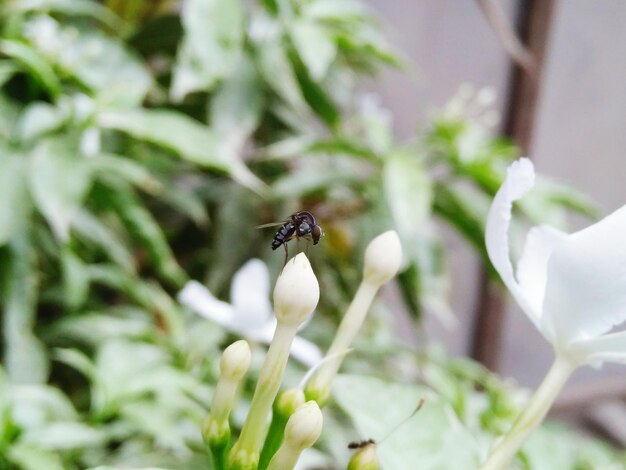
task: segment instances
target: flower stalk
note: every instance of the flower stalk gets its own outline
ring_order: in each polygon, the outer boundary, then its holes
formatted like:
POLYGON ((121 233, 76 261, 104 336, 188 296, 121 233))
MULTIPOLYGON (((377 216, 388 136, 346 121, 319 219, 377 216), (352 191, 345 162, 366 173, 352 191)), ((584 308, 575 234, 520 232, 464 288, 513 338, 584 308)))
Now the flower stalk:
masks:
POLYGON ((215 469, 219 470, 225 468, 226 451, 230 442, 231 431, 229 424, 229 418, 239 385, 250 365, 251 359, 251 352, 248 343, 244 340, 239 340, 227 347, 223 353, 220 363, 220 376, 216 387, 211 406, 211 411, 204 423, 202 429, 203 438, 209 449, 212 457, 215 469))
POLYGON ((486 460, 481 467, 481 470, 506 470, 528 436, 540 425, 566 382, 578 365, 562 355, 557 354, 555 361, 539 387, 533 395, 525 408, 516 420, 511 429, 491 450, 486 460))
POLYGON ((300 388, 291 388, 280 393, 274 402, 273 407, 272 420, 263 447, 260 458, 259 466, 259 470, 265 470, 282 443, 284 434, 285 428, 289 419, 299 407, 305 403, 304 391, 300 388))
POLYGON ((380 235, 370 242, 366 250, 363 272, 363 279, 340 325, 326 356, 335 358, 321 365, 318 371, 312 376, 305 389, 306 399, 317 401, 320 406, 325 406, 329 399, 331 383, 341 367, 344 355, 360 330, 375 296, 381 286, 391 280, 397 273, 400 267, 402 259, 402 252, 399 238, 395 231, 389 231, 380 235))

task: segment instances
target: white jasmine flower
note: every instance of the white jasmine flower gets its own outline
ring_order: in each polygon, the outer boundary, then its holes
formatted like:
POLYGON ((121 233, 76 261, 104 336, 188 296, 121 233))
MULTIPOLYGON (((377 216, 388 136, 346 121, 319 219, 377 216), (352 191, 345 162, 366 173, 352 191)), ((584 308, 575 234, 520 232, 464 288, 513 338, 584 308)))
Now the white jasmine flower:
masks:
POLYGON ((565 355, 578 364, 599 364, 604 361, 626 362, 626 332, 608 334, 612 328, 626 320, 626 218, 626 206, 593 225, 571 235, 547 226, 534 227, 529 233, 515 273, 509 256, 508 230, 511 217, 512 202, 519 199, 531 189, 534 183, 534 169, 529 159, 521 159, 510 166, 506 179, 493 201, 489 214, 486 231, 487 251, 494 266, 524 312, 548 341, 552 343, 557 353, 565 355))
MULTIPOLYGON (((231 304, 218 299, 205 287, 197 281, 189 281, 178 295, 179 302, 200 315, 222 326, 236 334, 253 341, 258 341, 267 344, 271 342, 276 325, 276 319, 273 314, 269 299, 270 285, 270 276, 266 265, 260 259, 252 259, 242 266, 235 274, 232 281, 230 294, 231 304)), ((322 356, 318 347, 312 343, 296 336, 291 348, 291 354, 296 359, 309 367, 320 361, 322 356)))
POLYGON ((508 230, 511 218, 512 203, 525 195, 534 185, 534 169, 529 159, 520 159, 509 167, 506 179, 496 195, 489 212, 486 230, 486 243, 489 257, 507 287, 528 317, 555 349, 555 361, 543 381, 509 431, 492 449, 481 470, 505 470, 525 440, 542 421, 572 372, 581 365, 599 365, 605 361, 626 363, 626 331, 610 333, 613 328, 626 320, 626 206, 593 225, 570 235, 547 226, 535 227, 529 232, 524 249, 515 272, 509 254, 508 230))

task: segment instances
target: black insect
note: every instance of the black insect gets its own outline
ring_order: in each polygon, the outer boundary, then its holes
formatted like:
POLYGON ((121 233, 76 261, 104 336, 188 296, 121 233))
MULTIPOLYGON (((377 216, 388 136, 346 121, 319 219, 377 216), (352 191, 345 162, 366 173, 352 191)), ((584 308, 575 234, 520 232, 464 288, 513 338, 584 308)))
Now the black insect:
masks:
POLYGON ((362 448, 368 446, 366 445, 376 444, 375 440, 370 438, 370 439, 359 441, 350 442, 348 445, 348 449, 357 449, 362 448))
POLYGON ((277 225, 281 225, 274 237, 272 241, 272 251, 283 245, 285 250, 285 264, 288 258, 288 251, 287 242, 294 238, 298 240, 301 238, 310 239, 314 245, 318 244, 320 239, 324 234, 323 229, 317 223, 314 216, 309 211, 300 211, 293 214, 286 220, 277 224, 273 223, 260 226, 256 228, 262 228, 277 225))

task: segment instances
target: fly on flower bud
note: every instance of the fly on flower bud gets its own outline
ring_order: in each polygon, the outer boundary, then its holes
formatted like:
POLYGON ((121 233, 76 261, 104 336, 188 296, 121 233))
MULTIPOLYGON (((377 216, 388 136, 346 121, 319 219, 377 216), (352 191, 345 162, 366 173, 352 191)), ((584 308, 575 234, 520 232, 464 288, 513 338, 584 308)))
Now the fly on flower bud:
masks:
POLYGON ((391 280, 397 273, 400 268, 402 261, 402 249, 399 237, 395 231, 391 230, 378 236, 371 241, 368 246, 365 253, 364 268, 363 275, 365 281, 374 285, 381 286, 391 280))
POLYGON ((365 445, 359 446, 352 456, 347 466, 347 470, 378 470, 379 468, 378 459, 376 453, 376 442, 368 440, 365 445))
POLYGON ((274 308, 278 322, 287 325, 299 325, 306 321, 317 305, 320 294, 318 281, 305 254, 300 253, 286 263, 277 280, 273 294, 274 308))

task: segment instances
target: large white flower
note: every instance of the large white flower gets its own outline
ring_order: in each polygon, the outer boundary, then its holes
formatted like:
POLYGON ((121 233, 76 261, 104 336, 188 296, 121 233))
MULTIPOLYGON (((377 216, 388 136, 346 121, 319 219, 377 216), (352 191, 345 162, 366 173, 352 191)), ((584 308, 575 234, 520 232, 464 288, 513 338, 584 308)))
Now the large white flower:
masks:
MULTIPOLYGON (((257 341, 269 344, 272 340, 276 324, 276 319, 272 311, 269 299, 270 287, 270 277, 268 269, 264 262, 258 259, 252 259, 242 266, 235 274, 232 281, 230 295, 231 303, 224 302, 216 298, 207 288, 197 281, 189 281, 178 295, 179 302, 204 317, 221 325, 236 334, 253 341, 257 341)), ((293 357, 307 366, 312 366, 320 361, 322 357, 321 352, 315 344, 297 336, 292 344, 291 353, 293 357)))
POLYGON ((506 179, 492 203, 487 221, 486 240, 489 258, 520 306, 547 340, 553 344, 558 353, 564 354, 577 363, 599 364, 603 361, 626 362, 626 332, 608 333, 612 328, 626 320, 626 205, 601 221, 576 233, 568 234, 547 226, 534 227, 529 233, 515 273, 509 256, 508 230, 511 217, 511 205, 533 187, 535 174, 531 160, 523 158, 509 166, 506 179))
POLYGON ((530 230, 515 272, 510 259, 508 233, 513 202, 523 197, 534 185, 534 171, 532 163, 527 159, 520 159, 508 168, 507 177, 495 197, 489 212, 486 230, 486 243, 489 257, 505 284, 529 318, 554 348, 556 356, 552 367, 508 433, 495 444, 480 470, 505 470, 525 440, 542 421, 572 372, 582 364, 599 365, 605 361, 626 363, 626 331, 610 332, 613 328, 626 320, 626 205, 601 221, 576 233, 568 234, 547 226, 539 226, 530 230))
POLYGON ((519 199, 532 188, 534 181, 534 169, 530 160, 523 158, 509 166, 506 179, 496 196, 489 212, 486 231, 487 251, 494 266, 521 307, 545 338, 553 344, 557 353, 566 356, 578 364, 599 364, 604 361, 626 362, 626 331, 609 333, 616 325, 626 321, 626 205, 599 222, 573 234, 568 234, 547 226, 534 227, 529 233, 515 273, 509 255, 508 229, 511 217, 512 202, 519 199))

